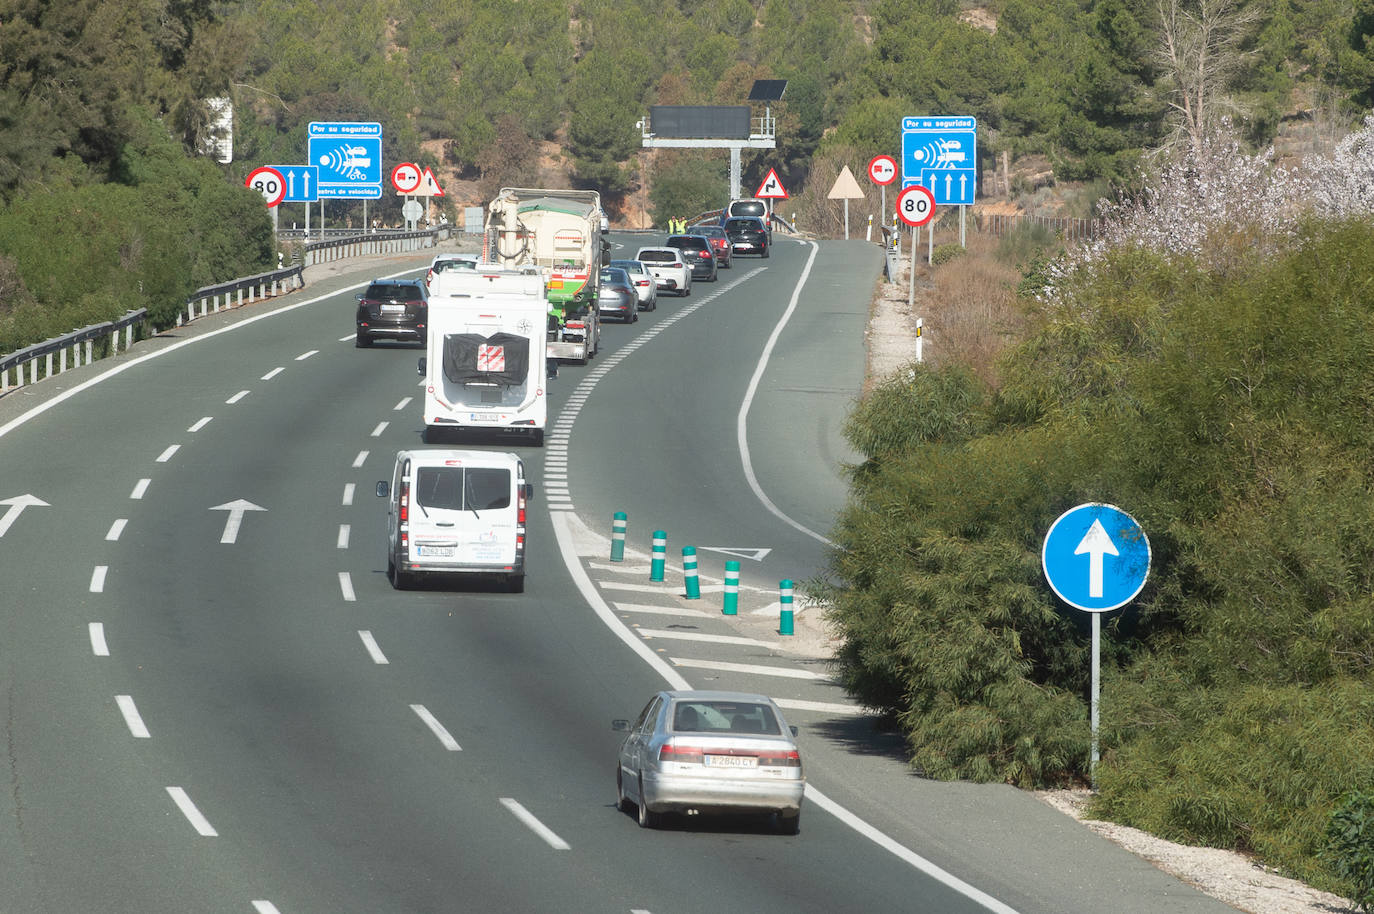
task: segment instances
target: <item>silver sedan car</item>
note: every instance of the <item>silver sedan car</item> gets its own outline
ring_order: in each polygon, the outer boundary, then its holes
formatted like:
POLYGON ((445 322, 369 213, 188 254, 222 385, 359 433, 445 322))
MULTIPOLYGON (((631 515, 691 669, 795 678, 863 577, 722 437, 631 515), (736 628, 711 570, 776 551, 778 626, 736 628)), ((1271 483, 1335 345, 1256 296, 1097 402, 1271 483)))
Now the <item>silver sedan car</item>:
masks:
POLYGON ((634 723, 614 720, 612 728, 629 732, 617 755, 617 805, 623 812, 636 805, 640 827, 656 827, 665 813, 755 812, 772 814, 777 828, 788 835, 798 833, 805 780, 794 728, 788 726, 776 704, 767 696, 725 691, 660 691, 650 700, 634 723))
POLYGON ((639 303, 639 311, 651 311, 656 310, 657 298, 657 284, 656 279, 645 264, 637 260, 611 260, 607 266, 624 269, 629 275, 631 280, 635 287, 639 303))

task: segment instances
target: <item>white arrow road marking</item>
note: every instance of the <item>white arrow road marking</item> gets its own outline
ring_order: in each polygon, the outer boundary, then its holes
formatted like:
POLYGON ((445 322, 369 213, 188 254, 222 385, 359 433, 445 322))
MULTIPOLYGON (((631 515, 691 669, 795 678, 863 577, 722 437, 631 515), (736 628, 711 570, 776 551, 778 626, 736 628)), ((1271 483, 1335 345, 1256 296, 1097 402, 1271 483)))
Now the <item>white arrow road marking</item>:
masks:
POLYGON ((500 798, 500 802, 519 819, 555 850, 564 850, 571 849, 569 845, 555 833, 541 822, 513 798, 500 798))
POLYGON ((200 812, 182 787, 170 786, 165 789, 181 811, 201 836, 211 837, 218 836, 217 832, 200 812))
POLYGON ((47 502, 30 494, 0 500, 0 505, 10 505, 8 509, 0 520, 0 537, 3 537, 8 530, 25 508, 32 506, 50 506, 47 502))
POLYGON ((235 544, 244 515, 248 511, 265 511, 268 510, 245 500, 240 499, 232 502, 210 508, 211 511, 221 510, 229 512, 225 527, 220 540, 221 544, 235 544))
POLYGON ((1076 548, 1074 554, 1079 555, 1086 553, 1090 555, 1089 578, 1089 597, 1094 598, 1103 598, 1104 582, 1103 555, 1108 554, 1118 557, 1119 553, 1113 542, 1098 519, 1094 519, 1093 523, 1076 548))

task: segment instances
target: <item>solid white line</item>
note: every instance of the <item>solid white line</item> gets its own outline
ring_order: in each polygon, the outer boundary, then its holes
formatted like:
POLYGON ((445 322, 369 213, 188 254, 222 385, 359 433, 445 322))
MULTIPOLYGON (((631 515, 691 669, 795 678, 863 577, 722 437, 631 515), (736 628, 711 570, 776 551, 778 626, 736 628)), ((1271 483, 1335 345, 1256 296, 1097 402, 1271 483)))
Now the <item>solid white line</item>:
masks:
POLYGON ((267 900, 254 900, 252 904, 257 914, 280 914, 278 908, 271 902, 267 900))
POLYGON ((318 353, 318 350, 310 350, 296 357, 295 361, 303 361, 309 358, 318 353))
POLYGON ((273 378, 278 374, 284 371, 284 367, 277 367, 265 374, 260 380, 269 380, 273 378))
POLYGON ((412 402, 413 398, 408 396, 399 401, 393 409, 395 411, 402 411, 412 402))
POLYGON ((362 467, 370 453, 368 450, 361 450, 355 458, 352 464, 353 469, 362 467))
POLYGON ((336 545, 337 549, 348 549, 351 527, 347 524, 340 524, 336 545))
POLYGON ((899 843, 861 819, 808 783, 805 788, 805 795, 808 800, 830 813, 857 832, 925 874, 997 914, 1017 914, 1015 909, 947 872, 899 843))
POLYGON ((136 707, 133 698, 128 695, 116 695, 116 702, 132 735, 136 738, 150 738, 150 734, 136 707))
POLYGON ((854 715, 863 715, 871 713, 862 706, 851 704, 809 701, 774 697, 773 701, 781 707, 790 709, 854 715))
POLYGON ((383 653, 371 632, 367 630, 360 630, 359 635, 366 649, 374 662, 379 665, 388 665, 389 661, 383 653))
POLYGON ((130 494, 130 498, 134 500, 142 499, 148 488, 151 482, 151 478, 141 478, 138 482, 130 494))
POLYGON ((356 597, 351 580, 351 574, 345 571, 337 573, 343 599, 347 602, 352 602, 356 601, 356 597))
POLYGON ((94 656, 111 656, 106 641, 104 627, 103 623, 94 622, 89 624, 88 628, 90 640, 94 656))
POLYGON ((701 633, 645 629, 638 629, 639 634, 646 639, 680 640, 697 642, 760 647, 773 647, 770 643, 751 638, 738 636, 716 635, 701 633))
POLYGON ((95 593, 103 592, 108 566, 103 565, 99 565, 94 567, 90 583, 90 592, 95 593))
POLYGON ((355 483, 349 483, 344 486, 342 501, 342 505, 347 506, 352 505, 355 491, 355 483))
POLYGON ((168 462, 173 455, 179 450, 179 445, 171 445, 158 456, 155 462, 162 463, 168 462))
POLYGON ((105 537, 105 541, 118 541, 127 523, 127 519, 120 518, 114 521, 105 537))
POLYGON ((801 679, 813 681, 825 681, 829 677, 811 671, 794 668, 732 663, 720 661, 669 657, 671 661, 681 667, 743 673, 784 678, 801 679))
POLYGON ((500 802, 519 819, 555 850, 566 850, 571 848, 568 844, 529 812, 518 802, 512 798, 500 798, 500 802))
POLYGON ((227 405, 231 405, 235 404, 251 393, 249 390, 242 390, 237 393, 225 401, 227 405))
POLYGON ((205 817, 200 813, 183 788, 169 785, 166 790, 183 814, 201 836, 210 837, 219 835, 205 817))
POLYGON ((202 429, 212 421, 213 417, 207 417, 202 418, 192 425, 187 431, 192 433, 200 431, 202 429))
POLYGON ((802 289, 808 278, 819 249, 815 242, 804 242, 811 246, 811 253, 798 279, 788 307, 774 328, 759 359, 737 416, 737 442, 746 479, 755 496, 768 511, 793 528, 833 548, 835 544, 823 535, 811 530, 788 516, 765 494, 754 472, 747 440, 748 414, 771 355, 781 334, 797 307, 802 289))
POLYGON ((375 438, 380 437, 387 427, 389 423, 385 421, 378 424, 371 433, 371 437, 375 438))
POLYGON ((448 731, 426 707, 420 704, 410 704, 411 708, 434 734, 447 751, 461 751, 461 747, 448 731))

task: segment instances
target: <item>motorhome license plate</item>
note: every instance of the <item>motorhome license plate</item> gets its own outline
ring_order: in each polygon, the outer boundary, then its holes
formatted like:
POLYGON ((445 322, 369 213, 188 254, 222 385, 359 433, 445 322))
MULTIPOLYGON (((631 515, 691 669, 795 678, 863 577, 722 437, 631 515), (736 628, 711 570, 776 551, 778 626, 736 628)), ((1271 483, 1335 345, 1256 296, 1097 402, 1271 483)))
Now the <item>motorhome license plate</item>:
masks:
POLYGON ((452 557, 455 551, 455 547, 451 545, 441 546, 417 544, 416 550, 417 555, 431 557, 452 557))
POLYGON ((494 422, 498 420, 499 415, 495 413, 470 413, 470 421, 487 422, 494 422))
POLYGON ((758 757, 752 756, 709 755, 705 755, 705 764, 710 767, 749 768, 757 767, 758 757))

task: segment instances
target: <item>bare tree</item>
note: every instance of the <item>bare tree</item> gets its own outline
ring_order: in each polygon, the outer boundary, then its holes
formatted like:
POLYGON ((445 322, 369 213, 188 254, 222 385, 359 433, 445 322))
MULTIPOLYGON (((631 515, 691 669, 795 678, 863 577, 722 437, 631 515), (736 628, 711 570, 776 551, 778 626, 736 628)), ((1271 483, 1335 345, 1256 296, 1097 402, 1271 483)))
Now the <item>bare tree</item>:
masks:
POLYGON ((1232 79, 1242 66, 1246 55, 1243 44, 1262 15, 1262 5, 1241 0, 1156 0, 1162 39, 1157 57, 1165 76, 1160 83, 1171 93, 1168 103, 1176 118, 1174 142, 1187 141, 1195 154, 1199 154, 1206 139, 1217 132, 1226 118, 1245 114, 1242 106, 1228 91, 1232 79))

